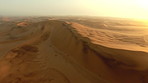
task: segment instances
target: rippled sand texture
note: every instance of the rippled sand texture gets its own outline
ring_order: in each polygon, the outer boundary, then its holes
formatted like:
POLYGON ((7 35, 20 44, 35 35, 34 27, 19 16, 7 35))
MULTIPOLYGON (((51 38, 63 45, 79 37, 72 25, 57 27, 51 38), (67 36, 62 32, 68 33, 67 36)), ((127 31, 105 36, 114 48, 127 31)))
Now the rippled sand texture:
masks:
POLYGON ((127 27, 122 25, 118 26, 106 24, 102 25, 107 28, 103 29, 96 26, 92 26, 88 24, 82 23, 78 21, 66 21, 50 20, 46 21, 32 23, 22 22, 16 24, 12 23, 2 24, 0 26, 0 83, 148 83, 148 72, 147 74, 148 66, 148 33, 147 35, 148 28, 138 28, 130 31, 128 27, 140 27, 135 25, 133 26, 128 25, 127 27))

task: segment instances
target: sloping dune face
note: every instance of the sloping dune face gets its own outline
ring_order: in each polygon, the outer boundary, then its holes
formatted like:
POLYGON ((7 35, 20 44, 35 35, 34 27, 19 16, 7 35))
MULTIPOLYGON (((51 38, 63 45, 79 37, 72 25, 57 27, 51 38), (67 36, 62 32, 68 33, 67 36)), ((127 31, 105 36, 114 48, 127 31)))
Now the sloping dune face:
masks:
MULTIPOLYGON (((76 23, 70 22, 66 22, 50 20, 51 21, 46 21, 32 24, 27 26, 19 27, 11 29, 11 33, 8 34, 14 38, 2 38, 0 44, 2 46, 6 46, 7 51, 1 53, 0 64, 0 83, 148 83, 148 77, 147 73, 148 65, 147 66, 148 58, 148 45, 146 35, 132 35, 126 34, 105 30, 95 29, 76 23)), ((5 31, 2 36, 8 36, 5 31)))

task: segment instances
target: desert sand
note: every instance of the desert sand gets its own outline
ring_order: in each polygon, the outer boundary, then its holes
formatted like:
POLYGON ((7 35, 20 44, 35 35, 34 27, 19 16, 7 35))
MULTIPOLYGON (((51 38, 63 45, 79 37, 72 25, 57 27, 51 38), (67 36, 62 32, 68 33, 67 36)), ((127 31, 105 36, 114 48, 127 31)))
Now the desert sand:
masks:
POLYGON ((111 23, 107 22, 103 24, 95 25, 96 22, 92 23, 83 21, 83 22, 76 21, 72 21, 60 19, 50 19, 50 20, 31 23, 24 22, 20 22, 6 23, 0 24, 0 83, 148 83, 148 72, 147 74, 148 66, 148 30, 147 26, 142 25, 138 25, 128 24, 128 26, 124 26, 124 24, 119 24, 111 23), (133 29, 132 27, 138 27, 133 29))

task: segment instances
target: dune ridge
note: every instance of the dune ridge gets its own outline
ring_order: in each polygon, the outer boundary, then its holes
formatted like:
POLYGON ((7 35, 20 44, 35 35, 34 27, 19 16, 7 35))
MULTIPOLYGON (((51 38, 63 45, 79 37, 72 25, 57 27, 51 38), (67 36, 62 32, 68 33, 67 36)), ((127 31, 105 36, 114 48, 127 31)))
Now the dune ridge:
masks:
MULTIPOLYGON (((123 43, 116 44, 112 44, 118 41, 107 41, 111 44, 107 44, 104 40, 100 41, 94 40, 95 38, 93 31, 95 30, 85 26, 76 23, 59 21, 53 20, 49 20, 51 21, 46 21, 33 24, 25 27, 33 28, 25 33, 27 34, 34 33, 35 35, 27 39, 22 43, 16 46, 17 47, 12 49, 0 59, 0 82, 5 83, 11 83, 9 82, 18 83, 74 83, 129 83, 147 83, 147 75, 143 74, 143 72, 145 73, 148 67, 147 62, 147 49, 136 43, 136 45, 132 45, 144 49, 142 50, 134 49, 123 47, 123 49, 119 49, 119 45, 123 43)), ((147 43, 143 45, 147 47, 147 43)), ((97 36, 101 36, 100 34, 97 36)))

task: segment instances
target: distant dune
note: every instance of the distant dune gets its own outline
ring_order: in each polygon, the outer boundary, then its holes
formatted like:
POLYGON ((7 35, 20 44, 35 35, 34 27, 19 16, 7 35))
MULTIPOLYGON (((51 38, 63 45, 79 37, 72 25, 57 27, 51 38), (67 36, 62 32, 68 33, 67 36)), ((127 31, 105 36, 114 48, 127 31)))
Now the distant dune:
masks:
POLYGON ((16 25, 18 26, 26 26, 30 24, 26 22, 25 22, 21 22, 16 25))
POLYGON ((134 34, 128 34, 108 29, 98 29, 88 26, 77 23, 79 22, 75 22, 52 20, 48 20, 50 21, 45 21, 29 24, 22 22, 13 26, 13 27, 2 30, 5 32, 0 32, 0 52, 1 50, 0 57, 0 83, 148 83, 148 76, 147 72, 148 68, 148 44, 147 35, 145 34, 138 35, 134 34), (23 27, 17 27, 21 25, 23 27))

